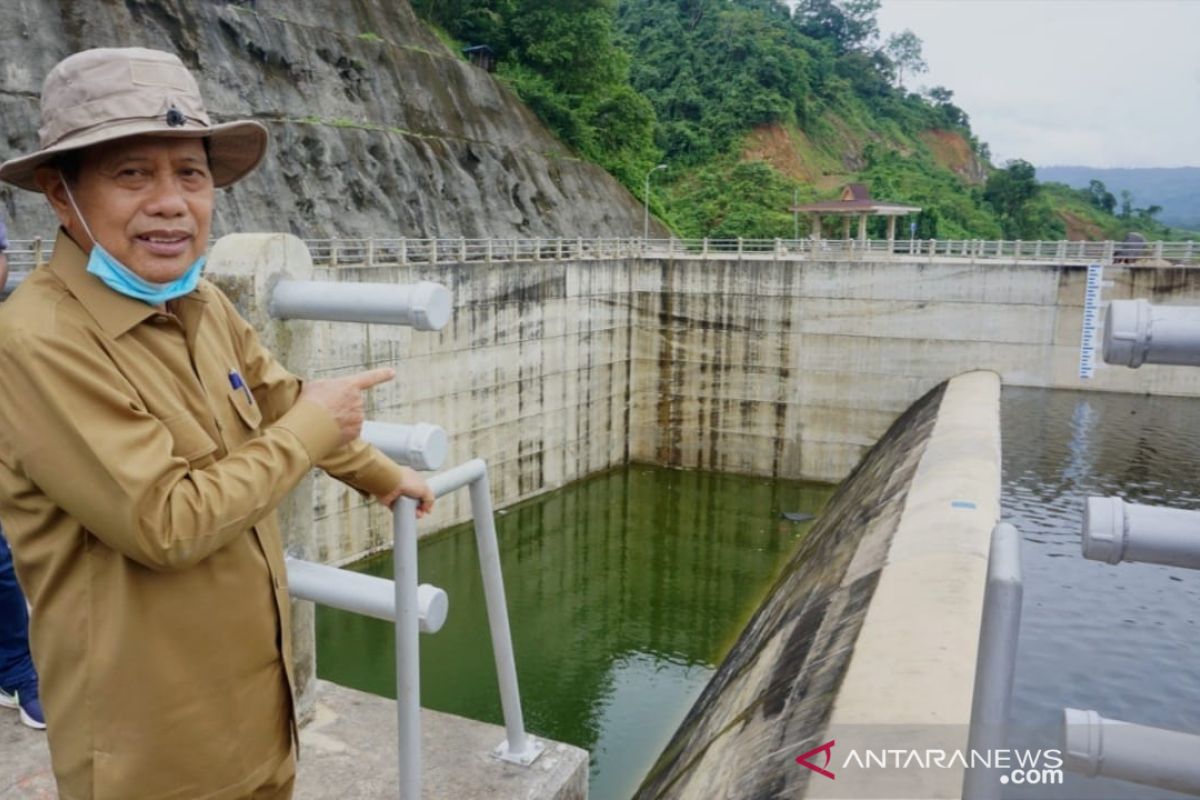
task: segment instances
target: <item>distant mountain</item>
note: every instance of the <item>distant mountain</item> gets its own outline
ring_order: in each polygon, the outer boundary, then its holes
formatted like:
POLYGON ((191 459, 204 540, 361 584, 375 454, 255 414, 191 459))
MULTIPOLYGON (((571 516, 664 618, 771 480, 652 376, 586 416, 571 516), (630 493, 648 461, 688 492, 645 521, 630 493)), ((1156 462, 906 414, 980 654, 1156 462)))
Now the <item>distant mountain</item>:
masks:
POLYGON ((1134 207, 1162 206, 1163 211, 1157 218, 1167 225, 1200 231, 1200 167, 1158 168, 1104 168, 1076 166, 1037 167, 1037 178, 1043 182, 1060 182, 1076 188, 1086 188, 1091 180, 1100 180, 1119 200, 1122 189, 1132 193, 1134 207))

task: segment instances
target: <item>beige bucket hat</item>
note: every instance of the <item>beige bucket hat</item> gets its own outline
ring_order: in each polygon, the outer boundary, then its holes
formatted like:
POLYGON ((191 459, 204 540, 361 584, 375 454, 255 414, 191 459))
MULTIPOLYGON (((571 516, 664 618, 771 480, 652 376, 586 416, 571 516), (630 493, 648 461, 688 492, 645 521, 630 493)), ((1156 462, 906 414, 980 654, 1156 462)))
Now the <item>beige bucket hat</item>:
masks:
POLYGON ((209 139, 210 166, 216 188, 228 186, 252 171, 262 160, 268 144, 268 131, 262 123, 246 120, 213 125, 206 112, 194 77, 175 54, 143 48, 100 48, 79 52, 60 61, 46 77, 41 96, 42 126, 39 130, 40 150, 0 164, 0 180, 31 191, 39 191, 34 179, 35 169, 63 153, 122 138, 140 135, 209 139))

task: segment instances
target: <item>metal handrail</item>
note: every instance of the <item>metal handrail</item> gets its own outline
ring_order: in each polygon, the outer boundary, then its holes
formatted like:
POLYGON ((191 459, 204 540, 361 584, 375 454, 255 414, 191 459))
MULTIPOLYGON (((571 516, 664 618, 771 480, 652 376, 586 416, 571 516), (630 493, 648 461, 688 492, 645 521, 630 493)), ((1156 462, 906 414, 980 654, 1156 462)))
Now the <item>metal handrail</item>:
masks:
MULTIPOLYGON (((437 633, 446 618, 447 600, 443 590, 417 582, 417 500, 402 497, 394 508, 394 580, 390 581, 296 559, 288 558, 289 593, 296 598, 395 622, 395 639, 400 799, 419 800, 421 784, 421 754, 419 633, 437 633)), ((521 705, 486 463, 477 458, 427 479, 430 489, 440 498, 465 487, 469 492, 507 738, 491 752, 496 758, 528 767, 546 749, 543 742, 526 733, 521 705)))
MULTIPOLYGON (((1010 523, 998 523, 993 530, 990 542, 987 579, 977 658, 968 746, 970 753, 1001 749, 1007 745, 1007 722, 1011 704, 1023 595, 1023 586, 1020 562, 1020 535, 1010 523)), ((971 765, 965 772, 962 797, 966 800, 999 800, 1002 786, 998 770, 971 765)))
MULTIPOLYGON (((405 238, 305 239, 315 265, 332 268, 374 268, 420 264, 461 264, 550 260, 593 261, 650 257, 729 258, 788 260, 861 260, 869 258, 949 258, 973 261, 1012 261, 1038 263, 1143 263, 1149 260, 1200 266, 1200 245, 1195 241, 1116 242, 1112 241, 1040 241, 961 239, 679 239, 549 237, 545 238, 405 238)), ((11 270, 22 271, 43 263, 49 256, 48 239, 12 239, 8 253, 11 270)))

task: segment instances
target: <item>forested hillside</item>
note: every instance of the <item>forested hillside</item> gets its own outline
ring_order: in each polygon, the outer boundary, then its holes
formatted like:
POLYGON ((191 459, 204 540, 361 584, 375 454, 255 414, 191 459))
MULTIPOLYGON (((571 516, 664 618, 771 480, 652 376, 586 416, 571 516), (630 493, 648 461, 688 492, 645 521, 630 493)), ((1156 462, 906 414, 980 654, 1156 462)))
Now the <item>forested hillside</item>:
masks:
POLYGON ((1038 167, 1039 179, 1063 183, 1078 189, 1090 189, 1093 181, 1098 181, 1106 185, 1105 190, 1111 192, 1117 200, 1118 216, 1128 216, 1138 207, 1150 209, 1156 206, 1160 209, 1157 216, 1164 224, 1200 230, 1200 167, 1152 168, 1101 168, 1077 166, 1038 167))
MULTIPOLYGON (((918 87, 917 78, 924 69, 919 32, 906 31, 883 40, 876 24, 877 0, 566 0, 415 0, 413 8, 439 31, 449 46, 488 45, 496 56, 496 71, 566 143, 584 157, 605 167, 640 198, 648 172, 660 162, 668 168, 652 173, 652 209, 682 237, 793 237, 792 203, 836 197, 847 182, 867 182, 875 198, 921 206, 916 235, 925 238, 1003 238, 1118 237, 1135 228, 1154 238, 1170 234, 1153 216, 1120 216, 1067 187, 1042 187, 1031 164, 1017 160, 996 169, 948 87, 918 87)), ((875 219, 871 235, 883 235, 883 221, 875 219)), ((800 219, 798 235, 807 235, 807 220, 800 219)))

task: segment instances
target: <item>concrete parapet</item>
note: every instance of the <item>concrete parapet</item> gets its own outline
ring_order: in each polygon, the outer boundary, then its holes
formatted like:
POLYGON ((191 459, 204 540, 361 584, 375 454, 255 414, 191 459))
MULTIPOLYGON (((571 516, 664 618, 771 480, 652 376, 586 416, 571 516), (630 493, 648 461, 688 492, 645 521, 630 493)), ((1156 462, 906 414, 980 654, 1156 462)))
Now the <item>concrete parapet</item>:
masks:
MULTIPOLYGON (((854 653, 834 703, 823 741, 838 739, 843 743, 842 756, 850 749, 939 749, 966 751, 991 533, 999 517, 1001 484, 999 398, 1001 381, 993 372, 972 372, 948 381, 938 416, 907 495, 906 501, 854 648, 854 653)), ((928 769, 849 769, 838 772, 836 789, 818 777, 810 777, 808 797, 960 797, 964 769, 957 767, 928 769)), ((856 558, 845 579, 854 580, 869 567, 856 558)))

